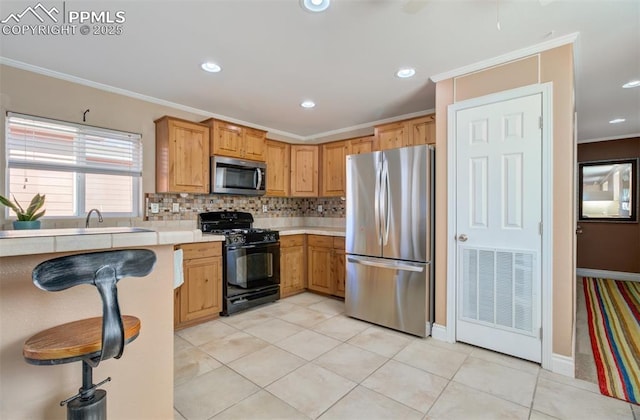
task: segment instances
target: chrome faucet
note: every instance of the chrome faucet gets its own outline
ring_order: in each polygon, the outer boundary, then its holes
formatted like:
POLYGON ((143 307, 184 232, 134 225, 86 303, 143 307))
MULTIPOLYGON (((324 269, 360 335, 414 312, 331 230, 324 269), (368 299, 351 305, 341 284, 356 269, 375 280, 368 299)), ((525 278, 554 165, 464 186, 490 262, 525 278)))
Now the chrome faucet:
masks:
POLYGON ((103 218, 101 213, 98 209, 94 208, 90 210, 89 211, 87 215, 85 224, 85 228, 89 228, 89 224, 91 215, 94 211, 97 213, 98 217, 98 222, 101 223, 103 222, 103 218))

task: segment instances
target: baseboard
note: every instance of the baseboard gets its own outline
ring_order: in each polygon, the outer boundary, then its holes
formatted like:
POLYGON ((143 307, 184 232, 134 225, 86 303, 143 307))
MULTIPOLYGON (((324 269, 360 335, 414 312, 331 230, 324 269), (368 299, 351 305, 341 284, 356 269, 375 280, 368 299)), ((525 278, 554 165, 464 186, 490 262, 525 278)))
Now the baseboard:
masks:
POLYGON ((552 372, 573 378, 575 377, 575 367, 574 358, 566 356, 553 353, 552 355, 551 368, 552 372))
POLYGON ((640 282, 640 273, 620 272, 616 271, 602 270, 583 268, 576 268, 576 276, 589 277, 593 277, 611 279, 627 281, 631 281, 640 282))
POLYGON ((442 341, 449 341, 448 338, 446 326, 439 325, 434 323, 432 326, 431 333, 432 338, 442 341))

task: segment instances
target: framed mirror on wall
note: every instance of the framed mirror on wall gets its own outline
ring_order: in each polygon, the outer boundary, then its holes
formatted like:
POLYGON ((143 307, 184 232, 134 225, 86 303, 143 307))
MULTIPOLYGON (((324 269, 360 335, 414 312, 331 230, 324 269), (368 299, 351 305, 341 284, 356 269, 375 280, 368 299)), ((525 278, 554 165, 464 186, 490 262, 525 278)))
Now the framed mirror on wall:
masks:
POLYGON ((578 218, 580 222, 590 221, 633 222, 638 222, 638 159, 622 159, 614 160, 583 162, 579 162, 579 213, 578 218))

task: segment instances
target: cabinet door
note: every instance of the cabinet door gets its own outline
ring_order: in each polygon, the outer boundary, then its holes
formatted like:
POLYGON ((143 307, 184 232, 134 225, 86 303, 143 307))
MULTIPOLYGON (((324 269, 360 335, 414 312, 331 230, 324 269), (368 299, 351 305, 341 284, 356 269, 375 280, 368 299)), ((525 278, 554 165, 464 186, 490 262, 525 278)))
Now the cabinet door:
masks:
POLYGON ((331 280, 332 271, 331 267, 333 254, 333 240, 331 236, 315 235, 307 235, 307 241, 308 245, 307 250, 308 276, 308 289, 317 291, 328 294, 333 293, 332 278, 331 280))
POLYGON ((345 259, 345 238, 341 237, 334 237, 333 246, 332 272, 333 284, 335 288, 333 294, 341 297, 345 297, 345 278, 346 274, 345 259))
POLYGON ((294 246, 281 247, 280 251, 281 259, 281 297, 285 297, 303 291, 305 286, 304 282, 305 278, 305 260, 305 250, 303 244, 294 246))
POLYGON ((346 196, 346 157, 349 151, 349 141, 340 141, 324 144, 322 146, 322 187, 321 196, 346 196))
POLYGON ((379 150, 376 136, 370 136, 352 139, 350 141, 350 147, 349 154, 359 154, 368 153, 379 150))
POLYGON ((265 161, 265 144, 266 132, 259 130, 244 127, 243 130, 243 158, 263 162, 265 161))
POLYGON ((408 146, 409 139, 406 126, 404 122, 398 122, 376 127, 375 130, 376 136, 379 144, 380 150, 386 150, 408 146))
POLYGON ((416 146, 414 145, 435 144, 435 114, 407 121, 410 138, 409 145, 416 146))
POLYGON ((212 154, 217 155, 240 158, 242 157, 243 134, 242 129, 240 126, 235 125, 221 121, 213 120, 213 132, 211 138, 211 146, 212 154))
POLYGON ((319 155, 318 146, 312 145, 291 145, 291 196, 296 197, 317 197, 319 192, 318 179, 318 173, 319 155))
POLYGON ((209 131, 207 127, 199 124, 167 118, 156 122, 157 126, 156 133, 157 151, 156 156, 160 158, 156 161, 157 192, 178 192, 209 193, 209 161, 208 157, 209 149, 209 131))
POLYGON ((267 178, 266 187, 266 196, 272 196, 287 197, 290 193, 290 144, 270 140, 266 140, 266 147, 267 178))
POLYGON ((327 248, 314 246, 308 246, 308 289, 321 292, 328 294, 332 294, 331 276, 332 248, 327 248))
POLYGON ((205 317, 212 317, 218 314, 222 308, 222 257, 217 257, 201 258, 184 261, 184 283, 181 287, 180 296, 180 322, 186 322, 205 317))

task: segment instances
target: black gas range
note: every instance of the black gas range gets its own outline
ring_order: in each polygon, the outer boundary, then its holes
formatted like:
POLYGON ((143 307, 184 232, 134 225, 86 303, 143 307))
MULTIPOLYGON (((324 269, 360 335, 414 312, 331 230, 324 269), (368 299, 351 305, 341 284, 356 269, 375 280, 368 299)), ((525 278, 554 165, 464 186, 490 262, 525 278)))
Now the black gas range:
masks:
POLYGON ((257 229, 252 227, 254 219, 251 213, 231 211, 203 213, 199 214, 198 225, 203 234, 219 234, 225 236, 225 243, 223 247, 223 308, 222 315, 229 315, 259 305, 280 299, 280 264, 279 235, 277 231, 266 229, 257 229))

